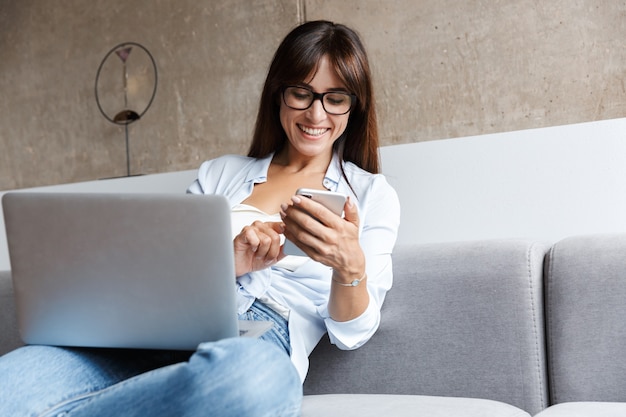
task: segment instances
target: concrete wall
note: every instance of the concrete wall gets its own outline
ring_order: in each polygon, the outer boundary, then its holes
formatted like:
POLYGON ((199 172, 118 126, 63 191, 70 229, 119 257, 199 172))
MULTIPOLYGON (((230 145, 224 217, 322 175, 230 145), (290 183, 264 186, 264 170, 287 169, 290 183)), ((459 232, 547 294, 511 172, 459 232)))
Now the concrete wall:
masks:
MULTIPOLYGON (((398 194, 401 207, 401 223, 397 244, 516 238, 540 241, 550 245, 564 238, 575 235, 615 233, 626 233, 626 140, 626 118, 615 119, 443 140, 386 146, 380 149, 383 172, 398 194)), ((19 191, 78 192, 182 193, 197 176, 197 169, 99 181, 90 181, 24 189, 19 191)), ((4 233, 3 210, 0 206, 0 271, 10 269, 7 241, 4 233)))
POLYGON ((299 22, 323 18, 349 24, 360 32, 368 48, 374 71, 383 145, 406 143, 623 117, 626 108, 623 63, 626 57, 626 3, 595 0, 553 0, 545 3, 532 0, 432 0, 410 1, 347 0, 340 2, 325 0, 176 0, 111 0, 104 2, 23 0, 16 2, 0 0, 0 190, 89 180, 126 175, 125 128, 108 122, 97 108, 94 91, 96 73, 102 59, 117 44, 128 41, 139 42, 151 52, 158 66, 158 88, 154 102, 141 120, 129 126, 131 174, 144 174, 196 168, 202 160, 224 153, 245 153, 254 121, 260 89, 275 48, 286 32, 299 22))

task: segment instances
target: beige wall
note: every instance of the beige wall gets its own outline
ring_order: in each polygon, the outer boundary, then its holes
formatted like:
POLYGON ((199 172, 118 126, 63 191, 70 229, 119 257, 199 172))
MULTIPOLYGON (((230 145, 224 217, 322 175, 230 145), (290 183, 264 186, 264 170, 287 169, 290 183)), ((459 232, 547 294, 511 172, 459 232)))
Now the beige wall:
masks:
POLYGON ((152 53, 157 64, 159 82, 155 100, 141 120, 129 126, 131 171, 134 175, 196 168, 202 160, 224 153, 245 153, 250 138, 259 94, 272 53, 286 32, 300 21, 324 18, 348 24, 360 32, 367 46, 374 71, 383 145, 429 140, 623 117, 626 112, 623 62, 626 56, 626 3, 595 0, 553 0, 545 3, 531 0, 432 0, 410 1, 349 0, 340 2, 327 0, 223 0, 219 1, 111 0, 104 2, 24 0, 17 2, 0 0, 0 190, 126 175, 124 128, 108 122, 99 112, 94 93, 96 71, 107 51, 126 40, 141 43, 152 53))

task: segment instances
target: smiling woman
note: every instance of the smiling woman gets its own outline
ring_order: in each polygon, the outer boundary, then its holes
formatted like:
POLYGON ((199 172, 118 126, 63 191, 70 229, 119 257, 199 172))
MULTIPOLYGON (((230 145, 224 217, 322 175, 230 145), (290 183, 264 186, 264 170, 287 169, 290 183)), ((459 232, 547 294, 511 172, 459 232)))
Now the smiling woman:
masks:
POLYGON ((316 90, 317 94, 337 90, 351 95, 350 122, 347 126, 344 135, 342 154, 345 160, 353 162, 367 171, 373 173, 379 173, 377 150, 378 146, 378 129, 370 66, 365 49, 357 33, 343 25, 324 25, 317 22, 310 22, 296 28, 285 39, 276 52, 269 70, 261 98, 253 140, 248 153, 252 157, 263 157, 274 151, 282 149, 287 140, 286 133, 276 117, 281 104, 280 96, 285 88, 291 86, 298 86, 311 89, 310 83, 323 64, 328 66, 336 80, 336 85, 324 86, 333 90, 316 90))
POLYGON ((391 253, 397 236, 400 215, 397 194, 378 171, 378 135, 367 56, 357 34, 346 26, 318 20, 296 27, 278 47, 263 89, 255 131, 248 156, 226 155, 204 162, 188 193, 224 195, 230 204, 235 268, 233 283, 240 319, 272 321, 273 327, 257 340, 234 338, 202 343, 192 355, 173 352, 132 352, 44 346, 20 348, 0 358, 0 415, 59 415, 71 411, 72 416, 109 417, 123 412, 129 416, 158 415, 210 415, 231 416, 252 415, 299 416, 303 382, 308 370, 308 356, 325 332, 339 349, 355 349, 367 342, 378 328, 382 303, 392 283, 391 253), (346 197, 344 206, 334 212, 315 200, 295 195, 299 188, 332 191, 346 197), (289 238, 305 255, 285 255, 284 240, 289 238))
POLYGON ((234 243, 240 313, 259 302, 281 312, 288 321, 292 361, 304 379, 308 365, 308 355, 326 331, 337 346, 343 349, 355 349, 367 342, 378 327, 381 305, 391 284, 391 257, 399 222, 399 203, 395 192, 378 171, 378 134, 370 69, 365 50, 357 34, 346 26, 325 21, 313 21, 295 28, 278 47, 268 73, 261 97, 254 136, 247 157, 229 155, 205 162, 200 169, 198 180, 188 190, 194 193, 226 193, 237 213, 256 213, 257 221, 249 217, 245 226, 235 233, 234 243), (317 202, 294 195, 299 188, 331 191, 347 196, 341 217, 317 202), (307 256, 286 256, 282 245, 286 237, 307 256))
MULTIPOLYGON (((346 89, 341 80, 330 65, 328 57, 324 55, 321 59, 318 67, 307 83, 308 88, 299 88, 299 96, 293 97, 293 93, 287 95, 290 102, 301 105, 308 102, 304 108, 297 109, 288 105, 286 99, 280 109, 280 117, 281 125, 288 139, 288 144, 277 154, 277 159, 293 166, 297 164, 299 169, 309 166, 317 160, 320 162, 320 168, 326 168, 331 158, 334 144, 345 131, 349 118, 350 102, 349 95, 345 95, 343 112, 331 113, 327 112, 324 101, 328 101, 329 94, 338 94, 333 91, 346 89)), ((334 109, 338 106, 330 106, 334 109)))

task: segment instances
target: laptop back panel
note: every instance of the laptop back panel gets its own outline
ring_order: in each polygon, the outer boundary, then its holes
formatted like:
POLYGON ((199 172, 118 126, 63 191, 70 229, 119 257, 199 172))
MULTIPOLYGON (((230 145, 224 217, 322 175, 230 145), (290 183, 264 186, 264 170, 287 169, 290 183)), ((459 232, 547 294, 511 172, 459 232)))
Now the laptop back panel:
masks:
POLYGON ((78 346, 171 349, 195 349, 199 343, 239 336, 235 300, 235 281, 229 206, 225 197, 163 194, 88 194, 13 192, 2 197, 20 332, 25 343, 78 346))

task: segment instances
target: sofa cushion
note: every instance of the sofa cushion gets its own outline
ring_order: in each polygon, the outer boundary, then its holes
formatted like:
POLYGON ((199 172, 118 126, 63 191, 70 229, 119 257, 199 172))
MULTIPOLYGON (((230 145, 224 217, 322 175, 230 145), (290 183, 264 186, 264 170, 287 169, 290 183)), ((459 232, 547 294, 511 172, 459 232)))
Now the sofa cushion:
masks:
POLYGON ((446 397, 398 395, 332 394, 328 395, 322 395, 304 396, 302 410, 302 417, 406 417, 412 416, 445 417, 453 416, 458 417, 529 417, 530 415, 524 411, 510 405, 490 400, 446 397))
POLYGON ((569 403, 563 403, 552 406, 536 415, 535 417, 622 417, 626 416, 626 403, 594 402, 571 402, 569 403))
POLYGON ((592 235, 568 238, 556 243, 550 251, 546 264, 546 320, 551 383, 551 403, 578 401, 607 401, 619 402, 626 401, 626 312, 626 234, 610 235, 592 235))
POLYGON ((353 351, 340 351, 324 337, 310 356, 310 369, 304 387, 305 394, 353 393, 358 394, 403 394, 484 398, 508 403, 533 414, 547 407, 547 394, 543 315, 543 261, 547 247, 529 242, 512 240, 488 241, 397 246, 394 252, 394 284, 382 308, 382 318, 379 330, 363 347, 353 351))
POLYGON ((19 337, 19 333, 17 329, 17 322, 15 310, 15 303, 13 293, 13 289, 10 271, 0 271, 0 355, 8 352, 23 344, 19 337))

